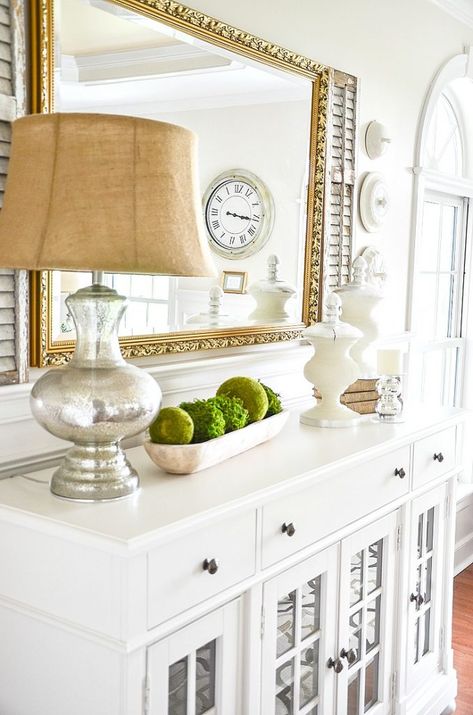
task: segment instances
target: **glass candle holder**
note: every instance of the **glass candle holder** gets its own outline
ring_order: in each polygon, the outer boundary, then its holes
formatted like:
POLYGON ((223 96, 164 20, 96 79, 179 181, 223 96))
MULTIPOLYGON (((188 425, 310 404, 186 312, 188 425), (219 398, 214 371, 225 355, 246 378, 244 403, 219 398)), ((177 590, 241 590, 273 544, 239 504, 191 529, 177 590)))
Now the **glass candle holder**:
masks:
POLYGON ((401 377, 394 375, 383 375, 378 380, 376 384, 376 388, 379 398, 376 404, 375 410, 377 414, 376 421, 393 423, 402 421, 403 402, 400 397, 402 389, 401 377))

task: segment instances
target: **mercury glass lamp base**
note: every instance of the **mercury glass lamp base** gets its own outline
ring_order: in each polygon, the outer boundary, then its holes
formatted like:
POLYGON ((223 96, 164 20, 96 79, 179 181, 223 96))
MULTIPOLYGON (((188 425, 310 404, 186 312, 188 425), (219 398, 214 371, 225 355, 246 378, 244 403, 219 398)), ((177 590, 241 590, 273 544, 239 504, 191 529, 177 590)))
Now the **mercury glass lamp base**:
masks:
POLYGON ((76 445, 67 452, 61 465, 53 474, 50 487, 53 494, 64 499, 84 501, 107 501, 127 497, 135 493, 139 488, 139 478, 137 473, 128 461, 123 451, 117 443, 106 445, 76 445))
POLYGON ((401 423, 405 422, 405 418, 401 415, 394 416, 390 415, 376 415, 372 417, 372 422, 379 423, 392 424, 397 423, 401 423))

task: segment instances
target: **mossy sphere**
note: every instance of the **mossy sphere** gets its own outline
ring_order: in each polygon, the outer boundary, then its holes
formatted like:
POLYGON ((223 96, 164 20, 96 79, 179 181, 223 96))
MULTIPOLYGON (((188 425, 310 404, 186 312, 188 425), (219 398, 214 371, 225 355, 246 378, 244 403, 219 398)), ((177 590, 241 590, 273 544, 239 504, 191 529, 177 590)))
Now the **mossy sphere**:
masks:
POLYGON ((249 414, 249 423, 263 419, 268 409, 268 398, 264 389, 260 383, 256 380, 251 378, 238 376, 228 379, 217 389, 217 396, 223 395, 240 398, 249 414))
POLYGON ((188 413, 179 407, 166 407, 161 410, 156 418, 149 428, 150 438, 152 442, 164 444, 173 444, 180 445, 189 444, 192 440, 194 432, 194 424, 192 419, 188 413))

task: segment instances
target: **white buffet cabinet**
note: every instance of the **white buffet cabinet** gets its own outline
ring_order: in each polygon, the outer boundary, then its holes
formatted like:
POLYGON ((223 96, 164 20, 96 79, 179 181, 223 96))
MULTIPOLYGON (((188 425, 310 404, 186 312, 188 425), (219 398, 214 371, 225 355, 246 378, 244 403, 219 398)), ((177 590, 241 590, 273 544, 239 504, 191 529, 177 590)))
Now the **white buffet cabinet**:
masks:
POLYGON ((49 470, 3 480, 0 485, 0 715, 362 715, 439 715, 452 710, 457 688, 451 648, 452 579, 456 476, 460 469, 461 412, 417 413, 399 425, 379 425, 366 418, 359 426, 341 431, 300 426, 296 410, 279 437, 220 465, 191 476, 169 476, 156 469, 141 447, 128 452, 141 477, 143 489, 131 499, 105 504, 72 503, 53 498, 48 489, 49 470))

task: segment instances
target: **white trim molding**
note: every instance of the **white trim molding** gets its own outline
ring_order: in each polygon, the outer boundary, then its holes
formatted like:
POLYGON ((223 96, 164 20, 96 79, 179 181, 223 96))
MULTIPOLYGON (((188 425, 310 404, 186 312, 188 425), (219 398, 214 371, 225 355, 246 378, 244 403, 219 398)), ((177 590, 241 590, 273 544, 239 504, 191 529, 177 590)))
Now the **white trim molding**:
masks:
POLYGON ((471 0, 430 0, 432 2, 455 19, 473 28, 473 5, 471 0))

